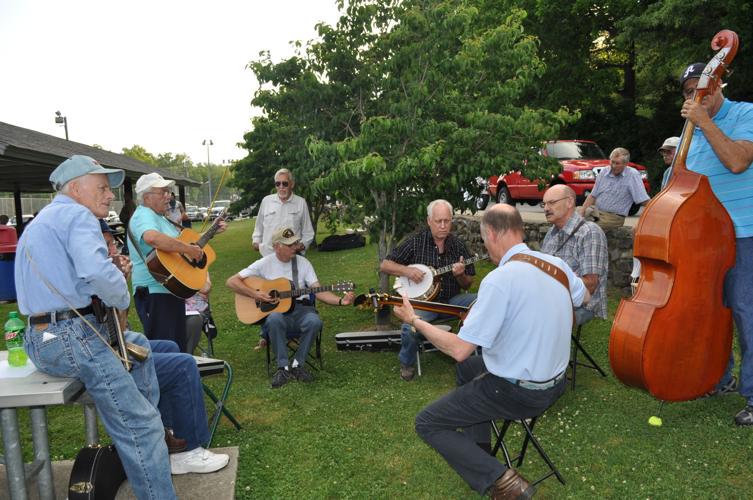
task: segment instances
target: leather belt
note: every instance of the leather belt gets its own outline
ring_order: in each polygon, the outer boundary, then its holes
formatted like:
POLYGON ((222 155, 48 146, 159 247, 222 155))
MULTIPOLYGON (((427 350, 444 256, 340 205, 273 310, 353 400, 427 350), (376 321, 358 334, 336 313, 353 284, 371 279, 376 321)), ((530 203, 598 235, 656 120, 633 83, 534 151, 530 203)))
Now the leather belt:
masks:
POLYGON ((566 370, 553 378, 546 381, 540 382, 521 380, 509 378, 504 377, 506 380, 515 385, 526 389, 533 390, 545 390, 553 387, 565 377, 566 370))
POLYGON ((75 310, 69 310, 71 309, 49 312, 51 313, 44 313, 32 316, 28 319, 31 325, 54 323, 60 321, 77 317, 79 314, 83 316, 94 313, 91 305, 90 305, 83 308, 75 310))

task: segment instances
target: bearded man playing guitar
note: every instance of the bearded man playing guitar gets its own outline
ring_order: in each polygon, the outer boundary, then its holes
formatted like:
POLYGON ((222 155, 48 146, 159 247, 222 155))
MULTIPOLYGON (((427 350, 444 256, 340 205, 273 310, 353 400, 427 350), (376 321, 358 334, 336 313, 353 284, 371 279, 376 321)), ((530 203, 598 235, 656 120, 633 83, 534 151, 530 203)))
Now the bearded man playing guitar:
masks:
MULTIPOLYGON (((311 299, 307 296, 298 297, 293 308, 287 312, 273 312, 267 316, 262 328, 263 333, 269 338, 276 355, 278 369, 273 375, 271 383, 272 388, 279 388, 293 379, 303 382, 313 382, 313 377, 304 367, 309 350, 323 324, 311 299), (290 364, 287 353, 287 331, 301 331, 301 336, 298 348, 290 364)), ((319 281, 312 265, 304 256, 296 255, 301 239, 291 227, 282 227, 275 231, 270 242, 274 252, 256 261, 227 280, 226 285, 237 294, 249 297, 259 302, 272 303, 275 299, 267 292, 251 288, 244 283, 245 278, 257 277, 267 280, 282 278, 289 280, 297 288, 320 288, 319 281)), ((347 306, 353 303, 354 295, 351 291, 340 297, 328 290, 315 293, 316 299, 331 305, 347 306)))
MULTIPOLYGON (((464 259, 472 257, 464 243, 451 233, 453 208, 450 203, 442 199, 437 199, 428 204, 427 211, 427 221, 428 227, 409 238, 391 252, 381 263, 380 271, 398 277, 403 276, 416 283, 421 282, 425 273, 409 264, 421 264, 436 268, 447 265, 452 265, 452 272, 440 276, 440 291, 433 301, 462 306, 470 306, 476 299, 476 294, 460 293, 471 287, 475 273, 474 265, 464 266, 464 259)), ((401 329, 401 349, 398 357, 401 365, 400 375, 403 380, 408 381, 414 379, 417 356, 417 345, 410 325, 403 323, 401 329)), ((438 313, 427 311, 416 312, 424 321, 433 321, 441 317, 438 313)))
MULTIPOLYGON (((137 181, 135 190, 140 204, 130 219, 128 227, 128 247, 133 266, 132 282, 134 291, 134 301, 147 338, 154 340, 159 339, 176 341, 182 352, 186 352, 185 300, 174 295, 150 273, 145 257, 154 249, 182 254, 193 261, 200 261, 205 254, 200 246, 189 244, 177 238, 183 228, 169 221, 165 216, 169 207, 171 188, 174 184, 155 172, 141 176, 137 181)), ((218 232, 224 231, 226 224, 220 221, 218 232)))

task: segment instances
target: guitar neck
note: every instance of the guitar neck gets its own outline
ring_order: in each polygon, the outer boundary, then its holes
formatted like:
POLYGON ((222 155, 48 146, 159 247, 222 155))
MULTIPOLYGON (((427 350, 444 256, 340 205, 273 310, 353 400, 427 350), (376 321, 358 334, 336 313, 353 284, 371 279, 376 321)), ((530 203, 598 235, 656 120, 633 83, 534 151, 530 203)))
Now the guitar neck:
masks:
MULTIPOLYGON (((481 260, 487 259, 489 255, 483 255, 481 256, 477 255, 468 259, 463 262, 466 265, 470 265, 481 260)), ((435 276, 441 275, 451 271, 454 264, 450 264, 439 268, 435 270, 435 276)))
POLYGON ((219 229, 219 224, 225 217, 225 212, 217 217, 212 225, 199 239, 196 243, 199 247, 203 248, 215 235, 219 229))
MULTIPOLYGON (((470 307, 433 302, 423 301, 410 299, 409 302, 415 309, 428 311, 456 316, 462 319, 468 314, 470 307)), ((404 303, 401 297, 394 296, 390 296, 386 298, 379 298, 379 302, 383 304, 400 306, 404 303)))
POLYGON ((332 291, 336 289, 336 285, 325 285, 325 286, 306 288, 298 288, 293 290, 280 292, 279 294, 280 298, 297 297, 310 294, 315 294, 321 292, 328 291, 332 291))

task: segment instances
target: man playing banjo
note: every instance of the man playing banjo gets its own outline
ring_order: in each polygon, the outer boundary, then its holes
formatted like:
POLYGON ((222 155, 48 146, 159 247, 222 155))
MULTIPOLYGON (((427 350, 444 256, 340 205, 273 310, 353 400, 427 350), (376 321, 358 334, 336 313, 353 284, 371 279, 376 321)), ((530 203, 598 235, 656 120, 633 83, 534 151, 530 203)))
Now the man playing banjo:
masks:
MULTIPOLYGON (((452 271, 438 276, 440 287, 438 294, 432 301, 469 307, 476 298, 476 294, 461 293, 471 286, 475 272, 474 265, 464 265, 464 260, 472 257, 464 243, 451 233, 453 208, 447 200, 438 199, 431 202, 427 208, 427 228, 410 237, 391 252, 381 263, 380 271, 399 277, 407 278, 410 284, 430 283, 434 280, 428 273, 410 265, 420 264, 437 269, 443 266, 452 266, 452 271)), ((411 334, 411 326, 404 323, 401 328, 400 375, 403 380, 408 381, 414 379, 417 354, 417 346, 414 338, 411 334)), ((421 319, 430 322, 440 318, 438 313, 426 311, 415 312, 421 319)), ((410 297, 425 299, 429 297, 410 297)))

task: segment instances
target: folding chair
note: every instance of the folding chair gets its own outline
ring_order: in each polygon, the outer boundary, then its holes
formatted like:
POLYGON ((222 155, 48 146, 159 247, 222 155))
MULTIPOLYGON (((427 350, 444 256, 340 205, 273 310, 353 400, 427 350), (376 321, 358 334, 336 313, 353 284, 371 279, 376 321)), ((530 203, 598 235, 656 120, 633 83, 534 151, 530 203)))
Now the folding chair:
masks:
MULTIPOLYGON (((323 359, 321 345, 323 326, 321 327, 316 336, 312 350, 308 354, 306 360, 306 364, 315 370, 323 369, 323 359), (319 364, 318 368, 311 359, 313 357, 319 364)), ((302 334, 299 330, 292 332, 287 332, 287 341, 288 355, 296 352, 299 346, 299 340, 302 334)), ((272 349, 270 340, 267 337, 266 350, 266 366, 268 375, 272 376, 272 360, 271 355, 272 349)))
POLYGON ((205 448, 210 448, 220 417, 224 414, 237 430, 241 430, 241 426, 226 406, 233 378, 233 370, 229 363, 223 360, 216 359, 198 356, 194 356, 199 372, 200 377, 226 373, 225 383, 220 397, 218 397, 206 384, 202 383, 202 387, 206 395, 213 401, 214 407, 214 411, 211 417, 209 426, 210 436, 205 448))
POLYGON ((577 365, 597 370, 603 378, 607 376, 604 371, 586 350, 580 342, 581 332, 583 325, 578 325, 575 334, 572 335, 571 359, 569 363, 571 370, 571 389, 575 391, 577 365), (587 364, 578 360, 579 351, 587 358, 588 362, 587 364))
POLYGON ((546 453, 541 445, 533 433, 533 429, 539 416, 529 419, 509 420, 505 420, 500 430, 493 419, 491 422, 492 429, 496 437, 496 443, 492 450, 492 455, 496 456, 497 452, 502 448, 506 464, 509 468, 513 468, 513 462, 516 462, 515 468, 522 467, 529 442, 534 445, 539 454, 546 463, 549 469, 548 473, 531 483, 533 485, 538 484, 553 475, 556 476, 560 483, 564 485, 565 480, 546 453), (509 427, 513 421, 521 424, 525 433, 520 453, 516 456, 511 458, 506 444, 504 439, 509 427))

